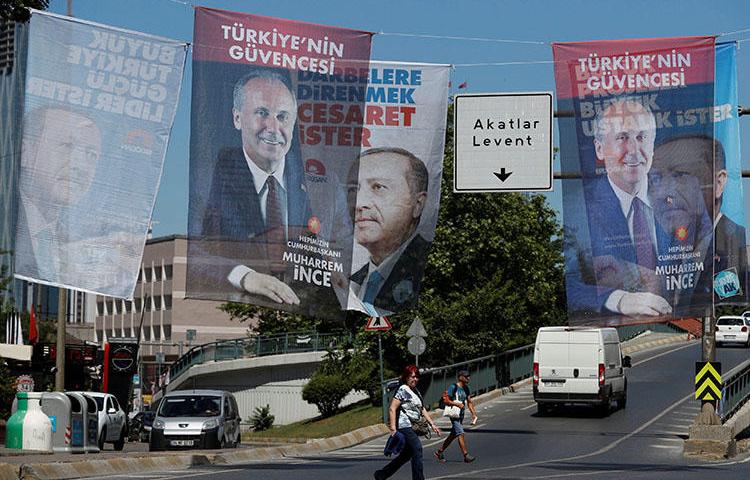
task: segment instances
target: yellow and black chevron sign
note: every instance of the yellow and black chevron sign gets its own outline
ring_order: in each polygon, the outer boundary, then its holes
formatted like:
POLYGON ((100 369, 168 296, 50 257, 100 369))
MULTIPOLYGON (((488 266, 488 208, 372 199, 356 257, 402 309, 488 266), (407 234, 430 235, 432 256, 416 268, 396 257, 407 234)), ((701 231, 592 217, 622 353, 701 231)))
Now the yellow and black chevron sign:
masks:
POLYGON ((721 371, 721 362, 696 362, 695 373, 695 398, 704 401, 712 401, 721 399, 722 384, 721 371))

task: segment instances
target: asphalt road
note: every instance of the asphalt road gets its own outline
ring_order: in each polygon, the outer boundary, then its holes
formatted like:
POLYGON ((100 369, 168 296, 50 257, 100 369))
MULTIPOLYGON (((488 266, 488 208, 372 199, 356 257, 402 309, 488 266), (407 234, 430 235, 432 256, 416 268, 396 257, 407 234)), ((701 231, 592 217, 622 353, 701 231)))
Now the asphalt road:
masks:
MULTIPOLYGON (((479 406, 479 421, 476 427, 467 429, 467 443, 471 452, 478 460, 472 464, 464 464, 457 446, 453 444, 446 453, 448 461, 441 465, 431 455, 442 439, 434 438, 425 442, 425 471, 428 479, 556 479, 564 478, 627 479, 664 479, 747 478, 750 455, 743 454, 730 461, 710 462, 683 459, 682 444, 700 406, 693 398, 694 363, 700 356, 700 343, 692 342, 632 354, 633 366, 629 374, 629 395, 627 409, 615 411, 605 418, 598 417, 589 409, 581 407, 566 408, 546 417, 537 416, 530 385, 516 393, 500 397, 479 406)), ((367 443, 339 451, 248 464, 197 468, 185 471, 151 473, 141 476, 130 474, 122 478, 197 478, 210 477, 214 480, 261 478, 265 480, 327 480, 370 479, 374 470, 383 466, 387 460, 382 454, 385 436, 367 443)), ((719 349, 718 357, 726 371, 750 356, 750 351, 738 348, 719 349)), ((407 464, 392 479, 410 479, 410 471, 407 464)), ((447 428, 447 422, 440 420, 440 425, 447 428)))

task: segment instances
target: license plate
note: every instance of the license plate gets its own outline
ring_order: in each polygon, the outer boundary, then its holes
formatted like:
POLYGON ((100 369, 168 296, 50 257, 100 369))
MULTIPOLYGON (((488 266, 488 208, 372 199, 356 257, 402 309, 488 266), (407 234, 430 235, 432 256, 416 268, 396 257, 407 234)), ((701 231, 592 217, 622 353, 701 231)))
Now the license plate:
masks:
POLYGON ((725 333, 724 338, 736 338, 736 335, 730 335, 726 334, 725 333))
POLYGON ((170 441, 170 446, 192 446, 194 445, 194 441, 192 440, 174 440, 170 441))
POLYGON ((547 387, 562 387, 564 383, 563 382, 553 381, 543 381, 544 386, 547 387))

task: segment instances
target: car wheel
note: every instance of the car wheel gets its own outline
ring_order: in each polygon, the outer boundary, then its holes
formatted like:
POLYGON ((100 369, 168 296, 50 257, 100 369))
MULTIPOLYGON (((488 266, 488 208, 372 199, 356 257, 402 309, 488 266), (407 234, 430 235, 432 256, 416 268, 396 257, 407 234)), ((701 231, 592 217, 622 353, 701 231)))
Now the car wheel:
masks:
POLYGON ((549 404, 541 403, 537 403, 537 415, 540 416, 545 416, 550 414, 552 408, 549 404))
POLYGON ((120 434, 119 439, 114 442, 114 449, 117 451, 122 451, 124 447, 126 433, 125 435, 125 429, 123 429, 120 434))
POLYGON ((107 431, 106 427, 107 426, 103 427, 102 431, 98 440, 98 445, 99 449, 103 451, 104 449, 104 445, 107 433, 107 431))
POLYGON ((610 398, 606 398, 602 404, 598 406, 598 412, 601 417, 606 417, 609 415, 611 408, 611 400, 610 398))

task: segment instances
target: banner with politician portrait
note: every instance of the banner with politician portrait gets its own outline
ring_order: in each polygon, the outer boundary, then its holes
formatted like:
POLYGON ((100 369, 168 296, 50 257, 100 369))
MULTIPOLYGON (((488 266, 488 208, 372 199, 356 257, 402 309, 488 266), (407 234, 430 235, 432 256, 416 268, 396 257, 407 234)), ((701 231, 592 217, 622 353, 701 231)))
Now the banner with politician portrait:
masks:
MULTIPOLYGON (((317 317, 340 317, 344 309, 334 290, 334 281, 347 283, 352 259, 352 223, 347 203, 346 180, 351 166, 368 140, 365 109, 372 33, 200 7, 195 9, 188 233, 187 293, 188 297, 243 302, 317 317)), ((394 79, 384 90, 399 90, 394 79)))
POLYGON ((34 11, 30 21, 23 112, 23 129, 19 175, 19 198, 14 257, 14 276, 30 281, 127 299, 133 296, 179 94, 187 47, 185 43, 47 13, 34 11))
POLYGON ((578 179, 563 181, 565 276, 570 323, 615 325, 668 320, 675 318, 702 316, 713 303, 713 225, 719 211, 715 201, 715 157, 718 150, 713 125, 735 114, 731 106, 715 104, 715 60, 713 36, 553 44, 558 105, 562 172, 578 179))
POLYGON ((416 306, 429 249, 433 239, 439 209, 450 67, 446 65, 403 63, 371 62, 365 127, 367 136, 358 159, 351 167, 349 177, 349 203, 352 209, 354 246, 347 304, 348 309, 361 311, 373 316, 382 316, 416 306), (382 85, 395 84, 398 89, 383 89, 382 85))

